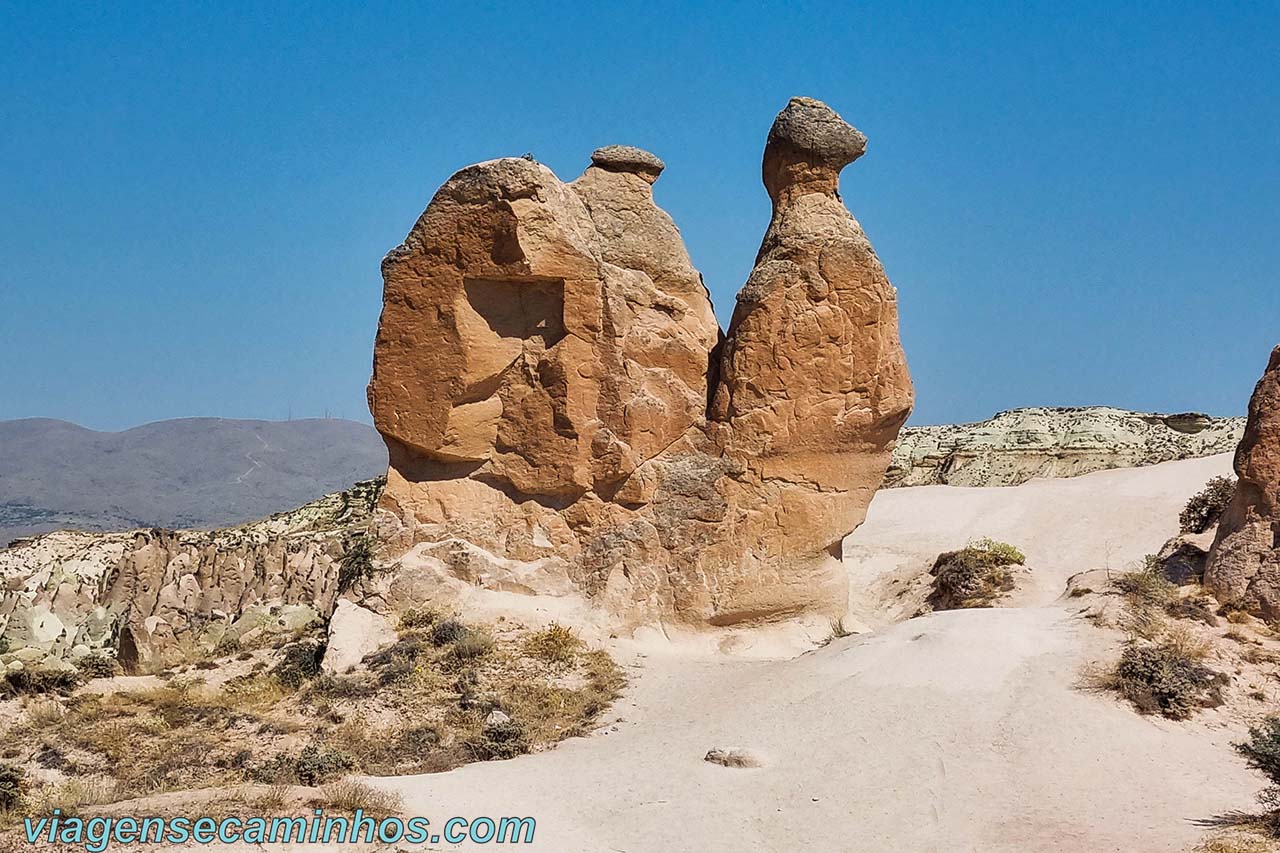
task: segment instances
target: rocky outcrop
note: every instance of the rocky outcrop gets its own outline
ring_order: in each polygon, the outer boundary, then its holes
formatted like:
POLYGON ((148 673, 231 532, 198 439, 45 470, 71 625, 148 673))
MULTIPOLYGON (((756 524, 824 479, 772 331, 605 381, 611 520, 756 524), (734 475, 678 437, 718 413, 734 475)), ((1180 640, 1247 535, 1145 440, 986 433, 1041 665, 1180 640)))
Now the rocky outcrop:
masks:
POLYGON ((213 531, 172 531, 155 529, 103 534, 61 531, 18 542, 0 553, 0 635, 10 651, 0 657, 0 667, 49 666, 102 650, 113 650, 127 669, 232 644, 250 645, 280 634, 290 634, 327 618, 333 609, 352 544, 363 536, 382 485, 378 481, 361 484, 293 511, 244 526, 213 531))
POLYGON ((654 154, 620 145, 599 149, 584 174, 568 185, 530 159, 501 159, 466 168, 441 187, 404 242, 383 261, 384 301, 369 392, 370 408, 390 451, 390 468, 378 528, 390 557, 413 551, 468 583, 519 592, 583 595, 628 623, 671 617, 698 624, 727 624, 844 607, 844 577, 833 555, 843 537, 861 522, 913 397, 898 336, 895 293, 861 229, 838 198, 838 175, 865 148, 865 138, 821 102, 793 98, 770 130, 762 169, 774 216, 723 344, 708 295, 669 216, 654 204, 652 189, 664 166, 654 154))
POLYGON ((1251 398, 1245 431, 1236 453, 1234 464, 1238 479, 1235 495, 1220 519, 1216 536, 1205 567, 1204 583, 1220 600, 1248 610, 1271 620, 1280 619, 1280 345, 1271 354, 1268 365, 1251 398))
POLYGON ((964 486, 1014 486, 1033 478, 1070 477, 1107 469, 1148 465, 1233 451, 1244 430, 1244 418, 1216 418, 1194 413, 1171 415, 1133 412, 1108 407, 1040 408, 1011 409, 980 423, 904 428, 900 434, 885 481, 885 486, 947 485, 964 486))

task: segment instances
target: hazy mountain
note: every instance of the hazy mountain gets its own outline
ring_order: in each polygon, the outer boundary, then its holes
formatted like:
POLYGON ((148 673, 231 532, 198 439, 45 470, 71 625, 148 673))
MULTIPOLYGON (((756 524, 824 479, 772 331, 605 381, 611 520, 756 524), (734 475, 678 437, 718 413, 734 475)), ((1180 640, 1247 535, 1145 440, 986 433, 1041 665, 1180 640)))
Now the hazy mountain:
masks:
POLYGON ((209 418, 192 418, 157 422, 119 432, 96 432, 65 421, 46 419, 0 420, 0 548, 16 537, 67 527, 90 530, 112 530, 144 526, 208 527, 239 523, 293 507, 385 472, 387 460, 383 443, 373 427, 349 420, 313 419, 282 422, 209 418))

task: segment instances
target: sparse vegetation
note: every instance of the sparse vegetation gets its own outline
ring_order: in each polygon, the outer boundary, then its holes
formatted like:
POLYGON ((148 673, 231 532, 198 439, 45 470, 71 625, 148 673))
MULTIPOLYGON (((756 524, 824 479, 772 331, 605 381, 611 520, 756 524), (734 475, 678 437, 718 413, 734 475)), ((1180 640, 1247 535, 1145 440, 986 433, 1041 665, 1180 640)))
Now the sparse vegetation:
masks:
POLYGON ((5 654, 9 652, 11 648, 10 642, 4 635, 0 634, 0 654, 5 654))
POLYGON ((568 629, 554 622, 551 625, 531 635, 525 642, 525 651, 533 657, 549 663, 563 665, 572 662, 582 642, 568 629))
MULTIPOLYGON (((402 619, 400 641, 367 659, 363 668, 341 677, 317 674, 323 646, 314 638, 304 638, 240 662, 233 656, 216 662, 219 669, 236 668, 226 681, 214 687, 188 675, 172 675, 164 686, 153 689, 26 699, 20 718, 0 728, 0 741, 14 767, 57 769, 69 779, 65 784, 37 786, 25 800, 27 810, 57 806, 69 815, 75 808, 167 791, 218 788, 227 791, 265 785, 337 785, 350 773, 391 774, 443 771, 471 761, 504 758, 545 748, 561 739, 585 733, 618 694, 623 682, 621 672, 605 652, 592 651, 562 625, 531 633, 513 626, 496 633, 452 619, 402 619)), ((350 801, 360 792, 339 788, 321 796, 350 801)))
POLYGON ((1270 784, 1257 797, 1266 810, 1262 823, 1273 837, 1280 836, 1280 715, 1273 714, 1250 728, 1248 741, 1235 744, 1235 748, 1245 759, 1248 766, 1264 773, 1270 784))
POLYGON ((25 786, 25 773, 20 767, 6 763, 0 763, 0 812, 10 812, 18 810, 22 803, 25 786))
POLYGON ((0 681, 0 698, 24 695, 32 695, 54 693, 68 694, 81 682, 77 672, 68 670, 23 669, 7 673, 0 681))
POLYGON ((843 638, 853 635, 844 625, 843 617, 839 617, 830 621, 830 634, 827 642, 843 638))
POLYGON ((1219 706, 1222 702, 1221 690, 1229 680, 1226 675, 1212 670, 1202 663, 1208 648, 1189 639, 1189 635, 1173 635, 1158 644, 1150 644, 1131 641, 1125 646, 1114 672, 1114 688, 1144 714, 1158 713, 1171 719, 1187 719, 1199 708, 1219 706))
POLYGON ((346 592, 359 582, 372 578, 376 571, 373 559, 373 549, 367 537, 357 534, 346 539, 344 550, 339 569, 337 585, 340 592, 346 592))
POLYGON ((80 659, 76 664, 82 676, 87 679, 102 677, 111 677, 115 675, 118 668, 115 659, 102 654, 90 654, 80 659))
POLYGON ((942 554, 937 558, 931 571, 935 578, 928 603, 936 610, 989 607, 1003 594, 1014 588, 1012 567, 1025 564, 1025 556, 1012 545, 985 538, 973 542, 963 549, 942 554))
POLYGON ((1177 588, 1166 576, 1157 558, 1153 555, 1147 555, 1141 568, 1119 574, 1111 580, 1112 585, 1125 596, 1131 607, 1152 607, 1162 609, 1171 602, 1176 594, 1177 588))
POLYGON ((1180 527, 1183 533, 1202 533, 1216 524, 1234 495, 1236 487, 1236 478, 1225 476, 1211 478, 1202 490, 1189 499, 1179 517, 1180 527))
POLYGON ((324 786, 317 797, 313 798, 310 803, 312 807, 325 809, 328 813, 341 813, 352 814, 358 809, 376 818, 386 817, 398 813, 403 805, 400 797, 394 794, 376 789, 368 785, 354 780, 345 779, 324 786))
POLYGON ((282 685, 289 688, 298 688, 306 681, 316 676, 319 672, 325 649, 324 645, 316 640, 301 640, 284 646, 282 658, 272 672, 282 685))

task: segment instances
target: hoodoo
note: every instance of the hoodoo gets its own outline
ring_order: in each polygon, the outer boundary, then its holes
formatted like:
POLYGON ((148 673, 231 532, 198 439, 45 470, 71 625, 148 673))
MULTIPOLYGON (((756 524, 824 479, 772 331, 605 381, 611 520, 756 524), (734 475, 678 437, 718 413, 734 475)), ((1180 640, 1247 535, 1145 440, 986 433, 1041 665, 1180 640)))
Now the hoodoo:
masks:
POLYGON ((441 589, 463 582, 520 593, 581 594, 627 624, 666 618, 698 624, 723 624, 843 610, 846 591, 836 564, 841 539, 861 523, 912 403, 912 389, 898 335, 896 296, 872 248, 837 193, 839 172, 865 150, 865 137, 818 100, 796 98, 777 117, 766 144, 763 179, 775 207, 772 221, 723 343, 706 290, 670 217, 653 202, 653 185, 665 166, 654 154, 624 145, 600 148, 582 177, 566 185, 545 166, 521 157, 489 161, 459 171, 439 190, 406 239, 383 260, 384 300, 369 391, 370 409, 391 453, 388 485, 381 502, 380 529, 390 557, 410 552, 436 570, 441 589))
POLYGON ((1207 560, 1204 578, 1205 585, 1223 601, 1232 602, 1272 620, 1280 618, 1280 345, 1271 352, 1269 363, 1251 398, 1244 435, 1235 456, 1234 467, 1239 479, 1234 497, 1221 518, 1215 540, 1207 560))

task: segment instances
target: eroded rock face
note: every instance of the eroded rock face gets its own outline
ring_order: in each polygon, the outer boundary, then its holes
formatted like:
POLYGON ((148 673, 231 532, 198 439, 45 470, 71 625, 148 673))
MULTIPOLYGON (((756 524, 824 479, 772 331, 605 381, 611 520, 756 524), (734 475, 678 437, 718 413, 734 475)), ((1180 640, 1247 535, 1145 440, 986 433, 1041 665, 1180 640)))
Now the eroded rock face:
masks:
POLYGON ((464 583, 529 593, 579 592, 629 622, 674 616, 695 623, 721 624, 843 608, 845 590, 832 552, 863 517, 913 400, 897 329, 896 296, 863 232, 836 194, 839 171, 865 149, 865 138, 821 102, 795 98, 773 124, 764 156, 764 181, 774 203, 773 219, 723 345, 709 298, 671 219, 653 202, 652 187, 664 166, 654 154, 620 145, 597 150, 582 177, 564 185, 545 167, 526 159, 499 159, 461 170, 442 187, 408 236, 383 262, 385 291, 368 399, 391 458, 380 528, 392 557, 409 551, 464 583))
POLYGON ((1135 412, 1107 407, 1034 407, 1001 412, 986 421, 968 424, 908 427, 901 431, 885 481, 886 486, 946 485, 965 486, 1014 486, 1035 478, 1067 477, 1116 468, 1140 466, 1234 451, 1244 431, 1244 418, 1215 418, 1196 413, 1164 414, 1135 412))
POLYGON ((1234 465, 1239 479, 1234 497, 1219 522, 1217 534, 1206 565, 1204 583, 1221 600, 1235 604, 1272 620, 1280 619, 1280 349, 1279 345, 1272 353, 1268 365, 1251 398, 1245 431, 1236 453, 1234 465))
POLYGON ((283 635, 291 635, 330 616, 339 590, 343 561, 354 538, 364 536, 381 484, 371 481, 291 511, 243 526, 212 531, 139 530, 123 533, 56 532, 25 540, 0 553, 0 633, 11 651, 0 656, 0 672, 17 661, 25 665, 49 665, 101 650, 115 651, 126 670, 235 642, 247 647, 283 635))

